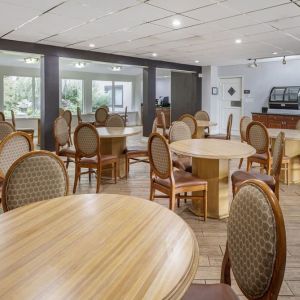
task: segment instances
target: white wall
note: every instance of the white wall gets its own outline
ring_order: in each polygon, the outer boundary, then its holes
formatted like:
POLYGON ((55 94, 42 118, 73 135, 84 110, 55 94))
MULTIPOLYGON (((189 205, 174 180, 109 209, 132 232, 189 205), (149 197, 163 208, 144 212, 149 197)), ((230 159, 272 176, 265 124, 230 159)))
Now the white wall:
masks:
POLYGON ((171 100, 171 78, 167 77, 169 78, 157 78, 156 81, 156 96, 157 100, 159 97, 169 97, 169 100, 171 100))

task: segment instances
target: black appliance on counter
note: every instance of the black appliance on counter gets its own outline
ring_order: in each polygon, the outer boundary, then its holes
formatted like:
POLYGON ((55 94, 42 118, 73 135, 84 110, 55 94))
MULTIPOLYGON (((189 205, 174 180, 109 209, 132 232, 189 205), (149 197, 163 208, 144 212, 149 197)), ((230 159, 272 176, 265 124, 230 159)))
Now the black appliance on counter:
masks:
POLYGON ((300 86, 291 86, 287 87, 273 87, 270 93, 269 102, 269 108, 272 109, 292 109, 296 110, 300 109, 300 86))

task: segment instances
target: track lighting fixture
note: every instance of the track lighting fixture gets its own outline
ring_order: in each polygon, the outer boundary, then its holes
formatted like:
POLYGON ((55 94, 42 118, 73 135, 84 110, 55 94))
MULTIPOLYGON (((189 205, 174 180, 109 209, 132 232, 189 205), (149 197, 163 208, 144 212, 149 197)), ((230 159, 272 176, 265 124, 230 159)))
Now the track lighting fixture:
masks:
POLYGON ((287 61, 286 62, 286 57, 284 55, 282 62, 283 65, 286 65, 287 61))

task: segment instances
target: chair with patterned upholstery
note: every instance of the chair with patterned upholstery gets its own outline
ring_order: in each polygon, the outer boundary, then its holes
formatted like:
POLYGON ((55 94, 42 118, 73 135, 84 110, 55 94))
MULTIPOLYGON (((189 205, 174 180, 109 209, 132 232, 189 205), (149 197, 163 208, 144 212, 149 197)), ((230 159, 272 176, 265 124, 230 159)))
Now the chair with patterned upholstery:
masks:
POLYGON ((197 121, 192 115, 188 114, 184 114, 177 120, 180 121, 181 121, 187 124, 190 129, 192 137, 192 138, 196 137, 197 129, 197 121))
MULTIPOLYGON (((240 134, 241 142, 243 143, 247 143, 247 138, 246 133, 248 125, 252 122, 252 120, 251 118, 247 116, 243 116, 240 121, 240 134)), ((241 167, 243 162, 243 158, 241 158, 240 161, 239 166, 239 170, 241 167)))
MULTIPOLYGON (((190 129, 189 128, 186 123, 185 123, 181 121, 176 121, 174 122, 173 122, 169 132, 169 141, 170 143, 182 140, 190 139, 192 138, 190 129)), ((178 155, 174 153, 173 154, 172 156, 173 166, 181 170, 183 170, 191 173, 192 171, 192 158, 187 156, 182 155, 178 155)))
POLYGON ((215 135, 211 135, 207 138, 215 139, 230 140, 231 138, 231 133, 233 117, 233 114, 230 114, 228 117, 227 122, 227 126, 226 135, 220 134, 215 135))
POLYGON ((106 105, 101 105, 100 108, 104 108, 108 113, 109 111, 109 107, 106 105))
POLYGON ((75 177, 74 184, 73 193, 76 193, 77 186, 80 175, 85 174, 90 174, 91 170, 95 170, 97 181, 96 193, 100 192, 101 175, 103 165, 104 166, 111 165, 114 169, 114 178, 115 184, 117 181, 117 176, 118 172, 119 160, 117 156, 113 155, 102 155, 100 152, 100 139, 98 133, 96 129, 93 125, 85 123, 80 123, 77 127, 74 134, 74 142, 76 150, 75 161, 75 177), (81 169, 88 169, 88 172, 81 172, 81 169))
MULTIPOLYGON (((210 119, 209 114, 205 111, 199 110, 201 111, 197 111, 194 116, 196 120, 203 121, 210 121, 210 119)), ((206 127, 207 132, 205 132, 205 137, 209 136, 210 132, 210 128, 208 127, 206 127)))
POLYGON ((11 110, 11 114, 12 124, 17 132, 18 131, 19 131, 27 133, 33 140, 34 137, 34 129, 32 128, 17 128, 16 126, 16 122, 15 115, 13 110, 11 110))
POLYGON ((3 185, 2 196, 3 208, 5 212, 16 208, 22 206, 39 201, 51 199, 68 195, 68 176, 63 163, 55 154, 47 151, 32 151, 22 156, 16 161, 12 165, 7 172, 3 185))
POLYGON ((225 300, 238 300, 239 298, 231 288, 231 270, 239 288, 247 299, 260 300, 264 300, 277 299, 278 297, 284 276, 286 260, 286 235, 284 221, 281 209, 278 201, 276 197, 266 184, 258 180, 250 180, 245 182, 241 185, 232 202, 227 227, 227 243, 222 265, 220 284, 192 284, 184 296, 182 300, 200 300, 204 299, 225 300))
POLYGON ((271 175, 251 172, 241 171, 237 171, 233 173, 231 177, 232 181, 232 190, 234 195, 238 187, 243 182, 249 179, 257 179, 262 181, 266 183, 272 190, 275 194, 279 200, 279 183, 282 161, 284 150, 285 140, 285 136, 283 132, 280 132, 276 138, 273 149, 273 157, 272 162, 271 175))
POLYGON ((207 181, 201 179, 188 172, 181 170, 173 170, 171 155, 168 142, 163 136, 158 133, 152 133, 148 141, 148 148, 151 171, 150 172, 151 179, 150 198, 152 201, 156 198, 165 197, 160 195, 155 195, 156 190, 166 195, 169 199, 169 208, 174 211, 176 199, 178 203, 182 198, 184 199, 203 200, 204 204, 204 219, 206 222, 207 214, 207 181), (202 192, 203 196, 193 196, 186 194, 194 192, 202 192), (186 193, 184 196, 181 196, 181 193, 186 193))
POLYGON ((70 162, 74 162, 75 156, 75 149, 71 147, 70 146, 70 142, 69 127, 66 120, 61 116, 55 120, 54 125, 54 129, 55 147, 56 155, 64 157, 66 157, 66 168, 68 169, 69 164, 70 162))
POLYGON ((63 108, 59 108, 59 116, 63 116, 65 110, 63 108))
POLYGON ((72 145, 73 145, 72 140, 71 134, 72 122, 72 112, 69 110, 65 110, 63 113, 62 117, 66 120, 68 126, 69 140, 69 146, 72 145))
POLYGON ((0 122, 5 121, 5 116, 3 112, 0 112, 0 122))
POLYGON ((123 118, 124 117, 122 117, 118 114, 113 114, 109 116, 108 117, 105 124, 106 127, 125 127, 125 122, 123 118))
POLYGON ((252 121, 247 127, 246 135, 247 139, 247 143, 252 146, 256 149, 256 154, 253 155, 247 158, 247 172, 251 169, 253 163, 258 163, 261 167, 265 168, 268 174, 270 174, 271 164, 271 155, 270 151, 269 142, 270 141, 268 131, 266 127, 260 122, 256 121, 252 121))
POLYGON ((13 132, 15 132, 15 127, 14 129, 13 125, 8 122, 4 121, 0 121, 0 141, 1 141, 7 136, 13 132))
POLYGON ((103 107, 101 107, 97 109, 95 113, 95 123, 94 123, 96 127, 101 127, 105 126, 107 118, 108 118, 109 114, 107 109, 103 107))
MULTIPOLYGON (((124 152, 125 153, 126 165, 126 179, 128 178, 130 166, 132 164, 138 163, 140 162, 149 163, 148 156, 148 150, 147 146, 127 146, 124 152)), ((152 128, 152 133, 153 133, 157 132, 157 118, 155 118, 152 128)))

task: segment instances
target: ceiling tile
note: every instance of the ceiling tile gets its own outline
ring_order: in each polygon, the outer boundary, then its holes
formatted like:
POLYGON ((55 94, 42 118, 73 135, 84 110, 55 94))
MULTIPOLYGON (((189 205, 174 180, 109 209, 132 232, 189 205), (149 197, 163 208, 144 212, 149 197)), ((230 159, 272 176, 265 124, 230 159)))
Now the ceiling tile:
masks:
POLYGON ((21 7, 26 8, 31 8, 40 12, 43 12, 48 10, 55 6, 56 6, 63 2, 63 0, 0 0, 0 3, 5 3, 10 4, 21 7))
POLYGON ((199 24, 200 22, 196 20, 185 16, 179 15, 174 15, 169 17, 157 20, 158 21, 151 22, 154 24, 166 27, 172 29, 177 29, 186 27, 199 24), (182 24, 177 27, 173 25, 173 24, 174 21, 178 21, 182 24))
POLYGON ((274 31, 276 31, 276 29, 269 25, 265 24, 259 24, 257 25, 247 26, 239 28, 235 28, 234 31, 243 35, 253 35, 261 33, 269 32, 274 31))
POLYGON ((275 20, 269 23, 269 25, 273 26, 278 29, 285 29, 300 26, 300 16, 296 16, 296 17, 285 18, 283 19, 275 20))
POLYGON ((246 16, 247 15, 241 15, 237 16, 231 17, 214 22, 217 25, 221 28, 226 29, 232 29, 247 26, 254 25, 258 23, 258 22, 251 18, 246 16))

